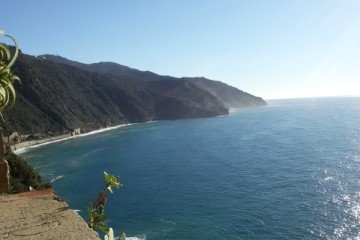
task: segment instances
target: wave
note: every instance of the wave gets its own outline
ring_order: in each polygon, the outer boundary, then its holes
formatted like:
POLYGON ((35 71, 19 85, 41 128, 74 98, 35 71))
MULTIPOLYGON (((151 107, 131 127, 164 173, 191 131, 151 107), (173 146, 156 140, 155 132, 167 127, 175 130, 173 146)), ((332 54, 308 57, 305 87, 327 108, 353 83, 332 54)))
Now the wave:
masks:
POLYGON ((145 122, 147 124, 154 123, 158 122, 158 120, 154 120, 145 122))
POLYGON ((14 150, 13 153, 17 154, 21 154, 26 152, 30 149, 27 147, 22 148, 17 150, 14 150))
POLYGON ((144 237, 126 237, 126 240, 146 240, 146 239, 145 235, 144 237))
MULTIPOLYGON (((146 239, 145 235, 144 237, 126 237, 126 240, 146 240, 146 239)), ((120 237, 116 237, 113 239, 118 240, 120 239, 120 237)))
POLYGON ((239 111, 239 108, 230 108, 229 110, 229 114, 233 114, 239 111))
POLYGON ((50 183, 52 183, 59 179, 66 177, 63 175, 59 175, 61 176, 57 176, 51 180, 50 179, 50 183))

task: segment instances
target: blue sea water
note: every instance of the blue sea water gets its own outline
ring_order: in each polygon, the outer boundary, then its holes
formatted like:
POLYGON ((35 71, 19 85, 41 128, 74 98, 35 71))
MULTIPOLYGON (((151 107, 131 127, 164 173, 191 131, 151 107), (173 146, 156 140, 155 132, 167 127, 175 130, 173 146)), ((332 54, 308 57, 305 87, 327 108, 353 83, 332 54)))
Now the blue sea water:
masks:
POLYGON ((77 138, 26 150, 20 154, 40 172, 45 180, 51 181, 58 195, 64 199, 86 219, 86 209, 95 198, 103 184, 103 171, 119 176, 124 186, 109 197, 105 212, 108 217, 107 224, 113 227, 117 235, 123 232, 146 240, 181 239, 360 239, 360 98, 320 98, 313 99, 272 100, 267 107, 234 110, 229 116, 211 118, 153 122, 129 126, 93 135, 77 138))

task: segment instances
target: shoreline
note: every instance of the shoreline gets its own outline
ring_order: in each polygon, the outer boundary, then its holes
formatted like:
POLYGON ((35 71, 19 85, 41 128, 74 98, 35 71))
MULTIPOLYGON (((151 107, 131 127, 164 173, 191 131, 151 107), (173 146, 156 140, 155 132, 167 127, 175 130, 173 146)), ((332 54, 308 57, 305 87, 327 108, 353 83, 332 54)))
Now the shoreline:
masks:
POLYGON ((95 134, 120 128, 137 124, 139 123, 126 123, 128 124, 123 124, 111 127, 104 128, 77 135, 65 134, 47 138, 36 140, 24 141, 10 146, 11 150, 16 154, 17 154, 21 153, 30 148, 40 147, 45 145, 54 143, 80 137, 83 137, 95 134))

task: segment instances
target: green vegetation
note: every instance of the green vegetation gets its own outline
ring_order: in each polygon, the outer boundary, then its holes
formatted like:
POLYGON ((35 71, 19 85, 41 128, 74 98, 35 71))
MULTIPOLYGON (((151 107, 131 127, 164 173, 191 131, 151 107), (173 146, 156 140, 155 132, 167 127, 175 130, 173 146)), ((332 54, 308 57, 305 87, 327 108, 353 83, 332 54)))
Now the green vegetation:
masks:
MULTIPOLYGON (((7 165, 10 173, 9 179, 10 189, 8 187, 6 192, 13 193, 18 193, 28 191, 30 187, 34 189, 41 189, 50 187, 50 185, 42 182, 41 177, 34 171, 32 167, 25 162, 22 158, 13 153, 9 147, 7 147, 5 155, 3 156, 6 161, 4 161, 3 166, 7 165)), ((0 116, 4 123, 2 112, 6 107, 10 108, 14 105, 16 97, 16 93, 13 85, 16 81, 20 81, 19 77, 13 73, 12 68, 18 56, 18 45, 16 40, 12 36, 4 35, 14 41, 15 47, 13 51, 6 45, 0 43, 0 116)), ((4 31, 0 29, 0 34, 4 34, 4 31)), ((1 140, 1 144, 3 144, 2 139, 1 140)), ((2 134, 0 136, 2 138, 2 134)))
POLYGON ((105 172, 104 173, 104 178, 105 182, 106 182, 104 187, 100 192, 98 198, 91 205, 88 209, 88 212, 90 220, 88 222, 88 226, 94 230, 98 229, 102 231, 103 233, 107 234, 107 239, 112 239, 113 237, 113 233, 112 229, 108 227, 105 223, 105 222, 107 218, 104 214, 104 210, 108 195, 109 192, 113 194, 112 188, 119 188, 123 185, 119 183, 118 178, 105 172))
POLYGON ((34 189, 44 189, 52 186, 48 183, 42 182, 41 176, 35 172, 33 168, 28 164, 27 164, 25 160, 11 151, 9 147, 7 147, 5 157, 7 159, 10 169, 10 193, 19 193, 29 191, 29 187, 32 187, 34 189))
POLYGON ((141 87, 127 80, 98 74, 63 64, 56 63, 37 57, 30 56, 20 53, 18 59, 14 66, 18 75, 22 81, 20 85, 16 83, 15 87, 17 92, 17 100, 11 111, 7 113, 5 117, 6 125, 3 130, 5 134, 15 131, 26 134, 46 133, 50 131, 57 135, 74 128, 82 128, 86 131, 98 129, 100 127, 112 126, 130 122, 144 122, 154 119, 153 101, 150 95, 141 87))
MULTIPOLYGON (((11 68, 15 62, 17 58, 18 54, 18 45, 16 41, 13 37, 9 35, 4 35, 9 38, 14 42, 15 46, 15 50, 13 56, 9 48, 5 45, 0 43, 0 117, 3 118, 2 113, 5 107, 9 106, 11 107, 15 102, 16 94, 13 85, 15 81, 20 81, 19 77, 18 77, 12 72, 11 68)), ((3 30, 0 29, 0 34, 3 34, 3 30)))

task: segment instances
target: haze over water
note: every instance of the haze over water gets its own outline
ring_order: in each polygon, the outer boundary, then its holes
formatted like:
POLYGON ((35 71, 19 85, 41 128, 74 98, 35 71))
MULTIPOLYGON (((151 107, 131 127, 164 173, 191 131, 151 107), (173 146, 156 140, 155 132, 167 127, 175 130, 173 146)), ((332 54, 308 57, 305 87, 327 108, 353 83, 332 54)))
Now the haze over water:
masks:
POLYGON ((322 98, 314 99, 271 100, 268 107, 235 110, 231 115, 222 117, 145 123, 47 145, 25 151, 21 155, 40 172, 45 180, 52 181, 57 194, 69 203, 70 207, 80 210, 80 214, 86 218, 86 208, 96 197, 103 184, 102 175, 104 171, 119 176, 124 186, 109 197, 105 212, 109 219, 108 225, 112 227, 117 235, 126 232, 128 236, 150 239, 333 239, 360 238, 360 98, 322 98))

